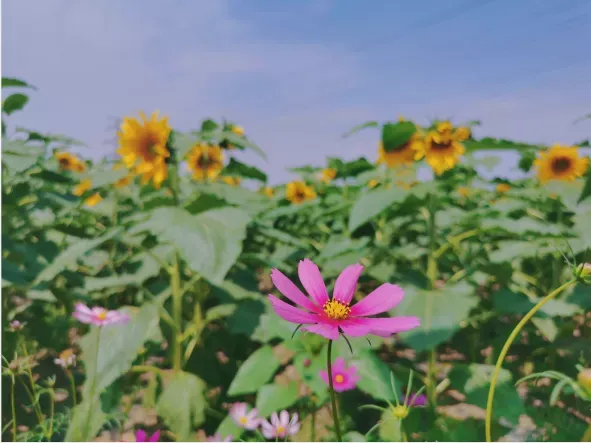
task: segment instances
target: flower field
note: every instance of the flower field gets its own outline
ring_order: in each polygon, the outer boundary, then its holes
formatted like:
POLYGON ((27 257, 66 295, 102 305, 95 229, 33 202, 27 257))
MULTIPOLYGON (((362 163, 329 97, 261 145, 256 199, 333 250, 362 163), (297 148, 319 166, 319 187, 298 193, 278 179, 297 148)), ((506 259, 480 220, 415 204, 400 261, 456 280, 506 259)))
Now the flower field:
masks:
POLYGON ((35 88, 20 79, 3 78, 2 136, 2 438, 13 441, 493 441, 591 441, 591 169, 586 140, 575 146, 556 144, 537 146, 502 139, 476 138, 478 122, 433 121, 424 126, 405 119, 361 124, 343 136, 354 137, 359 130, 375 132, 376 144, 367 148, 367 155, 351 162, 329 157, 324 165, 298 165, 296 181, 270 187, 265 171, 239 160, 241 150, 266 155, 245 129, 232 122, 203 119, 190 132, 177 131, 164 110, 123 117, 117 132, 116 160, 90 161, 79 156, 81 141, 11 125, 11 115, 34 100, 35 88), (524 179, 486 178, 479 172, 504 151, 518 152, 524 179), (433 180, 420 180, 419 168, 432 170, 433 180))

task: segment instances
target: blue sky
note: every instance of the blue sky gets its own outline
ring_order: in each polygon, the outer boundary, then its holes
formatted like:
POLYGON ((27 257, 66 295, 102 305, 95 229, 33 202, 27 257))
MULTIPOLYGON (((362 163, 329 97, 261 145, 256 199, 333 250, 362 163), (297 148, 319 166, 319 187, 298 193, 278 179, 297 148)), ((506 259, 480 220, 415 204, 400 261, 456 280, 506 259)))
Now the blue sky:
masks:
MULTIPOLYGON (((588 43, 591 39, 591 3, 586 0, 397 0, 364 2, 357 0, 244 1, 236 0, 102 0, 6 0, 2 3, 3 75, 23 78, 38 87, 25 111, 11 117, 10 123, 79 138, 89 145, 80 152, 87 157, 97 158, 114 151, 112 118, 157 109, 168 115, 174 127, 180 130, 196 128, 203 117, 225 117, 246 127, 247 134, 269 154, 267 163, 246 152, 241 158, 268 171, 272 184, 289 179, 286 168, 306 164, 323 165, 327 156, 376 159, 377 131, 368 130, 344 141, 339 135, 365 120, 394 120, 401 114, 425 124, 430 118, 450 117, 458 123, 479 118, 484 124, 475 130, 476 137, 488 135, 542 143, 573 143, 591 136, 591 121, 572 124, 580 116, 591 113, 591 62, 588 43)), ((505 156, 497 172, 509 173, 515 165, 513 156, 505 156)))

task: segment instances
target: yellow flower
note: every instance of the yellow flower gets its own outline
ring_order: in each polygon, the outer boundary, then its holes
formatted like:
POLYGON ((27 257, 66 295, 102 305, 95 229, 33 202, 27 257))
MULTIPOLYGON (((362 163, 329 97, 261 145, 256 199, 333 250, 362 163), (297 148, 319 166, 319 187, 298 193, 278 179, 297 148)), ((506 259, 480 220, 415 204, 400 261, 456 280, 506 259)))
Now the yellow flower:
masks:
POLYGON ((313 187, 307 185, 302 181, 295 181, 287 184, 286 189, 286 197, 291 203, 298 204, 310 200, 314 199, 316 197, 316 193, 313 187))
POLYGON ((224 156, 220 147, 216 145, 197 144, 192 149, 187 158, 188 166, 193 174, 193 178, 201 181, 205 179, 213 180, 217 178, 223 168, 223 162, 224 156))
POLYGON ((406 121, 405 117, 401 115, 399 115, 398 119, 398 123, 399 122, 401 123, 406 121))
POLYGON ((118 133, 120 147, 117 152, 121 155, 122 161, 127 168, 135 168, 135 174, 142 174, 142 185, 152 180, 155 187, 159 188, 167 176, 166 158, 171 156, 166 145, 171 131, 167 118, 158 119, 158 112, 154 112, 149 120, 144 113, 140 112, 141 121, 135 118, 125 117, 118 133))
POLYGON ((260 189, 260 192, 267 196, 267 197, 271 198, 274 196, 274 192, 273 188, 269 187, 264 187, 260 189))
POLYGON ((469 137, 469 129, 465 128, 458 128, 454 129, 451 123, 446 121, 439 123, 434 131, 429 131, 425 137, 422 143, 415 144, 415 161, 424 158, 438 176, 448 170, 453 168, 459 161, 460 156, 465 153, 465 148, 460 142, 469 137))
POLYGON ((504 183, 501 183, 496 186, 496 192, 499 193, 503 193, 508 192, 511 188, 512 187, 508 184, 504 183))
POLYGON ((381 141, 379 143, 377 164, 386 164, 388 167, 393 168, 400 165, 412 163, 414 159, 416 150, 418 150, 421 143, 421 136, 418 130, 411 137, 408 142, 388 152, 385 150, 381 141))
POLYGON ((329 183, 333 180, 335 179, 337 173, 336 169, 332 168, 327 168, 322 170, 321 175, 321 181, 328 184, 329 183))
POLYGON ((570 147, 556 144, 548 150, 541 153, 539 158, 535 160, 534 165, 537 170, 537 175, 539 180, 544 183, 550 180, 573 181, 578 177, 583 176, 587 170, 589 161, 588 157, 579 157, 578 151, 576 147, 570 147))
POLYGON ((221 178, 223 182, 227 184, 232 186, 236 186, 240 185, 241 181, 239 177, 238 177, 225 176, 221 178))
POLYGON ((89 190, 92 185, 92 183, 90 179, 83 179, 79 184, 75 186, 72 192, 72 194, 76 196, 80 196, 86 192, 88 190, 89 190))
POLYGON ((96 205, 103 200, 103 199, 99 193, 98 192, 89 197, 84 200, 84 204, 92 207, 96 205))
POLYGON ((244 128, 240 126, 234 125, 231 128, 231 132, 239 136, 244 136, 244 128))
POLYGON ((471 192, 471 190, 469 188, 465 187, 459 187, 457 190, 458 193, 463 197, 467 197, 471 192))
POLYGON ((128 186, 131 182, 133 178, 133 176, 132 174, 128 174, 115 182, 114 186, 117 188, 122 188, 128 186))
POLYGON ((371 179, 367 184, 368 188, 370 188, 370 189, 375 187, 380 184, 379 180, 375 179, 371 179))
POLYGON ((86 165, 79 158, 74 155, 70 153, 64 152, 55 152, 54 155, 58 161, 60 166, 60 169, 65 170, 70 170, 76 172, 84 172, 86 169, 86 165))

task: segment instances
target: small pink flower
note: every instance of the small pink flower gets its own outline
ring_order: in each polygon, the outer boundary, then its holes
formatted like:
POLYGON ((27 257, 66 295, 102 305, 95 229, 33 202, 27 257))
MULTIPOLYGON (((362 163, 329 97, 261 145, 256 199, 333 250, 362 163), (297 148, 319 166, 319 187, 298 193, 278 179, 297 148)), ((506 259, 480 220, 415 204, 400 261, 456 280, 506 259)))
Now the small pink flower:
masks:
POLYGON ((299 430, 301 425, 298 420, 298 414, 294 413, 290 419, 289 413, 285 410, 282 410, 279 416, 275 411, 271 416, 271 420, 270 424, 267 420, 262 420, 261 425, 262 433, 266 439, 280 438, 284 439, 288 436, 296 434, 299 430))
POLYGON ((248 430, 252 430, 256 429, 259 425, 261 420, 257 417, 258 413, 257 408, 253 409, 247 413, 248 407, 246 403, 235 403, 231 408, 229 414, 237 425, 248 430))
POLYGON ((10 325, 9 329, 14 332, 22 330, 24 326, 19 320, 13 320, 10 324, 10 325))
POLYGON ((212 442, 232 442, 233 437, 231 436, 233 435, 229 435, 224 438, 222 438, 220 433, 216 433, 212 436, 206 438, 208 439, 205 441, 212 442))
POLYGON ((130 317, 126 314, 115 310, 111 311, 105 309, 101 307, 93 307, 92 309, 81 303, 77 303, 75 306, 75 311, 72 316, 84 324, 90 324, 98 326, 102 326, 127 323, 130 317))
POLYGON ((407 407, 419 407, 426 406, 427 402, 427 399, 425 395, 421 394, 417 395, 415 394, 411 394, 410 397, 407 402, 407 399, 406 394, 403 398, 403 403, 407 403, 407 407))
POLYGON ((276 268, 271 271, 271 278, 275 286, 284 296, 303 309, 299 309, 281 300, 272 294, 268 296, 276 313, 285 320, 293 323, 308 325, 301 329, 323 336, 330 340, 337 340, 340 332, 353 337, 365 336, 369 334, 385 337, 415 328, 421 324, 419 318, 412 316, 382 318, 370 317, 391 310, 404 298, 404 291, 399 287, 389 283, 383 284, 354 305, 350 306, 363 266, 359 264, 351 265, 345 268, 336 280, 332 297, 330 299, 319 269, 310 259, 299 261, 298 272, 299 278, 309 297, 300 291, 295 284, 276 268))
POLYGON ((158 442, 159 440, 160 435, 160 431, 158 430, 153 433, 149 438, 148 435, 144 430, 140 429, 138 429, 135 434, 135 441, 138 442, 158 442))
MULTIPOLYGON (((348 369, 344 359, 339 357, 334 362, 332 365, 333 387, 336 392, 341 392, 354 389, 361 378, 357 375, 357 369, 354 365, 350 365, 348 369)), ((319 375, 326 384, 329 385, 328 371, 320 370, 319 375)))

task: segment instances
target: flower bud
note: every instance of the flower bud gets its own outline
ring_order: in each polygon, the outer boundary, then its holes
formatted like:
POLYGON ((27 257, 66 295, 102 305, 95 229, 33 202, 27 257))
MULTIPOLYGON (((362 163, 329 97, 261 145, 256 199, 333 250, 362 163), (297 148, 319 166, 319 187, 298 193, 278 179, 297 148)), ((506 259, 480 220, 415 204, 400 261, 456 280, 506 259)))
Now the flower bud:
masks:
POLYGON ((579 384, 585 391, 591 395, 591 368, 588 368, 584 369, 578 373, 577 380, 579 384))
POLYGON ((392 412, 393 416, 401 420, 407 417, 409 412, 409 408, 403 405, 399 405, 392 408, 392 412))
POLYGON ((578 279, 583 283, 591 284, 591 263, 583 263, 578 266, 577 266, 575 274, 578 279))

